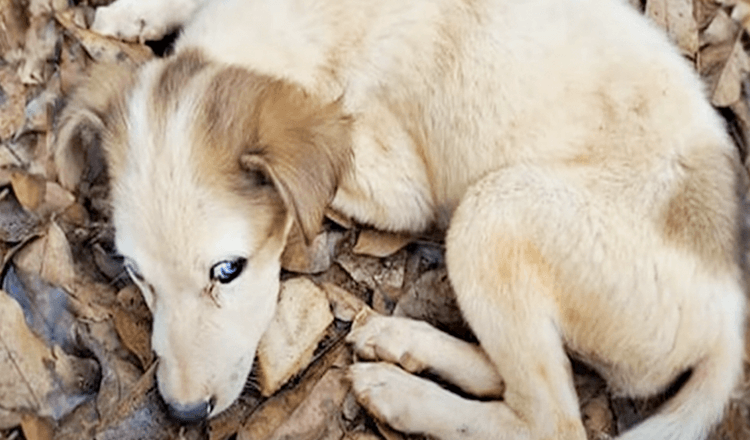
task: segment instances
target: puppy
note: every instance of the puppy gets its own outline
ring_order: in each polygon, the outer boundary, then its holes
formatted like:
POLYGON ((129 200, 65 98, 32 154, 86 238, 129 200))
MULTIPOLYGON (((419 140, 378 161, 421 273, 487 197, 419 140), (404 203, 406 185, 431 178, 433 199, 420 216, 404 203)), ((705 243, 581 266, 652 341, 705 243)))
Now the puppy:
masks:
MULTIPOLYGON (((81 152, 75 142, 84 126, 98 133, 109 163, 116 244, 154 315, 152 344, 160 360, 157 376, 160 392, 176 417, 188 421, 215 416, 240 395, 260 338, 273 315, 279 288, 280 255, 294 222, 309 240, 316 235, 327 205, 361 222, 384 230, 416 232, 435 226, 446 229, 447 265, 461 311, 480 342, 481 349, 452 338, 424 324, 397 318, 362 319, 349 337, 359 357, 373 362, 356 364, 350 371, 354 393, 370 412, 398 430, 446 439, 586 439, 567 356, 575 356, 599 372, 617 395, 640 397, 657 394, 687 374, 685 384, 656 414, 619 437, 624 440, 702 439, 719 419, 742 371, 745 300, 740 255, 739 160, 720 119, 704 98, 700 81, 661 32, 619 0, 291 0, 263 1, 218 0, 202 5, 179 39, 173 56, 151 62, 132 72, 101 67, 68 107, 59 135, 56 159, 65 185, 74 186, 81 152), (503 397, 469 401, 411 373, 428 368, 476 396, 503 397)), ((182 2, 118 0, 151 28, 147 11, 176 9, 182 2)), ((125 36, 132 16, 119 16, 103 26, 125 36)))

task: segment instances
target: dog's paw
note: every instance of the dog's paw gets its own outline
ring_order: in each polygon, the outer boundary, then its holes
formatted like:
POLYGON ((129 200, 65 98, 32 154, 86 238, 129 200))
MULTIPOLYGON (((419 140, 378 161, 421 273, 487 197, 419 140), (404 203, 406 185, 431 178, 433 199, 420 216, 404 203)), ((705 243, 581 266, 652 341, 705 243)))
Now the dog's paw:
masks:
POLYGON ((352 390, 359 403, 364 407, 374 416, 394 429, 404 432, 415 432, 415 425, 420 423, 427 416, 422 410, 433 403, 438 396, 432 396, 429 389, 425 389, 425 385, 437 386, 422 379, 412 375, 391 364, 385 363, 356 363, 349 368, 348 377, 352 384, 352 390))
POLYGON ((97 9, 91 30, 105 36, 109 36, 128 41, 137 41, 158 40, 167 34, 172 23, 172 18, 163 13, 150 1, 118 0, 110 5, 97 9))
POLYGON ((361 359, 368 360, 389 362, 400 365, 404 370, 413 373, 420 373, 430 366, 427 365, 419 345, 430 340, 429 335, 437 331, 426 323, 405 318, 380 316, 370 316, 363 324, 356 323, 346 340, 353 345, 355 352, 361 359))

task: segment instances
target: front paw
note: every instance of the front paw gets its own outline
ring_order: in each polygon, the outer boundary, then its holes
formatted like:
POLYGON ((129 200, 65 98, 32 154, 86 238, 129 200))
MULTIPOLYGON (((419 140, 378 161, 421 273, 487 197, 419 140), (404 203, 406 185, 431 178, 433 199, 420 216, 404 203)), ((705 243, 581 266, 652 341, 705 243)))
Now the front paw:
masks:
POLYGON ((364 322, 355 322, 354 328, 347 337, 347 342, 352 344, 356 354, 363 360, 384 361, 400 365, 405 370, 412 373, 419 373, 429 367, 418 353, 414 345, 424 340, 429 340, 428 336, 432 330, 427 323, 398 317, 368 316, 364 322), (422 334, 425 338, 419 338, 422 334))
POLYGON ((91 30, 105 36, 109 36, 128 41, 138 41, 157 40, 166 35, 169 30, 165 19, 147 8, 147 2, 140 3, 124 0, 119 0, 109 6, 97 8, 91 30))
POLYGON ((352 385, 352 390, 359 403, 375 417, 392 428, 404 432, 412 432, 415 416, 414 411, 418 409, 418 405, 426 403, 421 396, 419 384, 420 379, 407 373, 394 365, 385 363, 356 363, 349 368, 348 377, 352 385))

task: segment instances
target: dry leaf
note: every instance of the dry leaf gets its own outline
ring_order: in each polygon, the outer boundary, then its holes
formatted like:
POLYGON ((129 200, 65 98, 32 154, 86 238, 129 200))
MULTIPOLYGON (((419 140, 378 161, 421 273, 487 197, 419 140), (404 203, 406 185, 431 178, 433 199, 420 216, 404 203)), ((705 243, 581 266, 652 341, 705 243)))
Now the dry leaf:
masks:
POLYGON ((267 440, 275 440, 295 439, 302 440, 337 440, 342 438, 344 434, 341 418, 341 407, 349 389, 345 379, 345 370, 340 368, 334 368, 327 371, 323 377, 315 385, 308 396, 290 416, 267 440))
POLYGON ((366 255, 380 258, 392 255, 400 250, 412 241, 411 235, 403 234, 399 234, 367 229, 360 232, 355 246, 352 250, 353 253, 359 255, 366 255))
POLYGON ((727 107, 738 101, 742 95, 742 85, 743 75, 750 71, 750 58, 744 49, 741 40, 740 34, 735 41, 733 48, 725 64, 712 91, 711 97, 711 101, 714 106, 721 107, 727 107))
MULTIPOLYGON (((28 24, 25 18, 24 3, 20 0, 0 0, 0 27, 3 31, 0 34, 0 58, 7 58, 8 53, 20 48, 24 40, 25 36, 26 28, 28 24)), ((0 135, 0 138, 4 137, 0 135)))
POLYGON ((92 380, 98 376, 96 363, 90 360, 83 360, 68 355, 60 349, 51 349, 27 327, 22 309, 17 302, 4 292, 0 290, 0 314, 3 318, 0 322, 0 406, 6 410, 29 411, 43 417, 51 417, 57 421, 81 403, 92 397, 92 387, 96 385, 92 380))
POLYGON ((44 198, 43 202, 37 211, 41 216, 47 216, 53 213, 62 213, 72 205, 75 203, 75 196, 58 184, 54 182, 46 181, 45 184, 44 198))
POLYGON ((55 52, 58 42, 59 35, 56 31, 54 20, 47 14, 31 16, 30 25, 26 33, 26 38, 24 48, 24 54, 22 62, 19 68, 18 75, 23 83, 31 85, 43 84, 47 79, 51 70, 50 62, 54 59, 55 52))
POLYGON ((65 234, 55 222, 50 222, 44 236, 30 243, 23 249, 19 251, 14 260, 15 264, 22 270, 26 272, 40 275, 42 279, 57 286, 70 287, 75 285, 76 278, 72 253, 65 234))
POLYGON ((693 0, 647 0, 645 14, 659 25, 664 28, 671 39, 682 51, 687 56, 694 59, 699 49, 698 27, 693 14, 693 0))
POLYGON ((336 231, 324 231, 317 235, 309 245, 305 244, 304 239, 298 226, 294 225, 289 235, 286 246, 281 257, 281 264, 284 269, 288 271, 298 273, 313 274, 322 272, 326 270, 331 266, 336 248, 344 237, 344 233, 336 231))
POLYGON ((134 285, 129 285, 118 292, 117 296, 118 302, 121 307, 117 307, 114 311, 114 319, 115 327, 120 338, 127 349, 137 356, 143 368, 148 367, 154 360, 150 342, 151 328, 151 323, 150 314, 138 288, 134 285))
POLYGON ((50 421, 27 413, 23 418, 21 426, 26 440, 53 440, 53 426, 50 421))
POLYGON ((20 130, 24 123, 25 117, 25 111, 26 89, 18 76, 10 67, 4 66, 0 66, 0 140, 6 140, 20 130))
POLYGON ((319 342, 333 320, 326 294, 309 279, 300 277, 282 282, 277 310, 272 322, 260 342, 258 349, 259 382, 263 395, 268 396, 274 393, 288 380, 308 365, 319 342))
POLYGON ((46 190, 46 182, 43 176, 33 175, 19 170, 12 173, 11 178, 12 187, 17 199, 24 208, 30 211, 35 211, 41 205, 45 198, 46 190))
POLYGON ((17 243, 22 242, 39 233, 40 227, 40 219, 35 215, 23 209, 19 202, 9 189, 0 191, 0 240, 9 243, 17 243))
POLYGON ((5 430, 10 429, 16 427, 20 425, 22 421, 22 413, 14 412, 6 410, 0 408, 0 430, 5 430))
POLYGON ((361 311, 369 308, 365 302, 341 287, 332 283, 324 283, 322 286, 326 293, 331 306, 334 317, 339 320, 347 322, 352 322, 361 311))
POLYGON ((343 365, 352 357, 347 348, 340 340, 313 365, 305 373, 298 384, 292 388, 283 390, 271 397, 258 408, 243 424, 237 434, 237 440, 267 440, 282 425, 307 397, 318 382, 334 364, 343 365))
POLYGON ((102 36, 96 33, 78 26, 75 21, 75 12, 71 9, 54 14, 57 20, 72 36, 78 40, 88 53, 95 61, 100 62, 118 63, 125 62, 135 65, 145 62, 153 57, 153 53, 147 46, 133 43, 128 43, 102 36))
POLYGON ((336 261, 356 282, 365 284, 370 289, 375 290, 383 286, 388 286, 395 289, 399 289, 403 286, 406 260, 406 252, 402 251, 386 258, 380 259, 374 257, 360 256, 356 256, 347 252, 342 253, 336 256, 336 261))

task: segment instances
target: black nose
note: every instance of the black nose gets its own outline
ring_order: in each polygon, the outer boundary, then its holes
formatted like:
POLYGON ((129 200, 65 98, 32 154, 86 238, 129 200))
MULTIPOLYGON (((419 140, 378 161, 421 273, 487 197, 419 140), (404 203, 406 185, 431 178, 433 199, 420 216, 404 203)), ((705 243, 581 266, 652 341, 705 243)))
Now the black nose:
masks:
POLYGON ((187 424, 200 422, 206 419, 212 410, 213 408, 213 399, 183 405, 178 403, 170 402, 166 402, 171 416, 181 422, 187 424))

